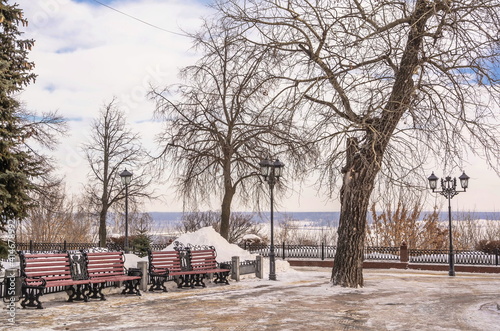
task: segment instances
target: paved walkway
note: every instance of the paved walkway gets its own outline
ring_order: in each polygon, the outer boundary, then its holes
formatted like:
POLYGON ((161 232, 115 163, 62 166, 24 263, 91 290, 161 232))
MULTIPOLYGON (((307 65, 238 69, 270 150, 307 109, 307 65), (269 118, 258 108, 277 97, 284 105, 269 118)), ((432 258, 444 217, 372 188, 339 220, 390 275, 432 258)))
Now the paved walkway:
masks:
MULTIPOLYGON (((9 330, 315 330, 500 330, 500 275, 482 274, 459 274, 455 277, 449 277, 446 273, 398 270, 365 270, 365 287, 360 289, 333 287, 329 284, 330 269, 301 267, 283 274, 278 274, 278 281, 263 280, 252 278, 233 283, 229 286, 210 284, 205 289, 175 289, 173 282, 168 283, 169 293, 145 293, 140 297, 125 297, 118 294, 110 294, 107 301, 94 301, 86 303, 68 303, 59 298, 42 297, 46 310, 16 310, 16 326, 10 326, 2 321, 0 328, 9 330)), ((2 319, 7 320, 7 313, 4 309, 2 319)))

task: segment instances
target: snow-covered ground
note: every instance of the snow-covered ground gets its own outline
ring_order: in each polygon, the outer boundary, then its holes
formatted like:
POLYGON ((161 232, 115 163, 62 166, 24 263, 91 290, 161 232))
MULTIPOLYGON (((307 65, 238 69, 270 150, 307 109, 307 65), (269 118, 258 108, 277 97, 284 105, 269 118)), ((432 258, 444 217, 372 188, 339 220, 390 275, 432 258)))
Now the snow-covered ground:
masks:
POLYGON ((500 330, 500 276, 489 274, 459 274, 455 277, 449 277, 446 273, 398 270, 365 270, 365 287, 356 289, 335 287, 328 282, 331 270, 318 268, 299 268, 277 273, 277 281, 254 278, 249 278, 226 285, 208 284, 207 288, 176 289, 172 281, 168 283, 169 293, 144 292, 142 296, 123 296, 117 293, 107 295, 108 301, 93 301, 85 303, 66 303, 62 294, 57 298, 53 295, 42 296, 45 310, 29 310, 17 309, 15 317, 16 325, 7 324, 8 310, 0 311, 1 326, 8 330, 219 330, 500 330))
MULTIPOLYGON (((446 272, 437 272, 405 270, 379 270, 369 269, 364 271, 365 287, 356 289, 333 286, 329 282, 331 270, 327 268, 292 268, 285 262, 277 259, 277 282, 266 279, 269 271, 265 271, 265 280, 246 276, 242 281, 224 285, 208 284, 207 288, 177 289, 172 281, 167 283, 168 293, 143 292, 142 296, 121 296, 118 289, 107 289, 107 301, 76 302, 70 303, 65 302, 65 292, 41 297, 45 310, 15 310, 14 324, 10 323, 12 310, 5 309, 0 312, 1 330, 226 330, 482 330, 500 330, 500 276, 495 274, 477 274, 457 273, 457 277, 449 277, 446 272)), ((229 244, 211 228, 206 228, 179 238, 184 244, 211 245, 216 247, 221 261, 227 261, 232 256, 240 256, 241 260, 251 259, 252 255, 235 245, 229 244)), ((135 267, 140 259, 134 255, 127 255, 127 266, 135 267)))

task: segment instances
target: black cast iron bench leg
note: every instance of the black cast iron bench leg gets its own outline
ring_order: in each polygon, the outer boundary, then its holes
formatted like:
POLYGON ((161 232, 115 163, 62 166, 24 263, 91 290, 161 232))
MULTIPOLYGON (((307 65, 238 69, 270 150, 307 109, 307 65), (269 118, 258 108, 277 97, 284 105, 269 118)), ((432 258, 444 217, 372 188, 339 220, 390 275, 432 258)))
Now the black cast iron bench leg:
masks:
POLYGON ((30 307, 39 309, 43 309, 42 304, 39 300, 40 296, 43 295, 44 287, 23 287, 22 290, 22 296, 25 298, 21 301, 21 305, 23 308, 30 307))
POLYGON ((165 276, 151 276, 152 284, 152 285, 149 289, 149 291, 153 292, 158 290, 159 291, 168 292, 167 289, 164 284, 165 282, 165 276))

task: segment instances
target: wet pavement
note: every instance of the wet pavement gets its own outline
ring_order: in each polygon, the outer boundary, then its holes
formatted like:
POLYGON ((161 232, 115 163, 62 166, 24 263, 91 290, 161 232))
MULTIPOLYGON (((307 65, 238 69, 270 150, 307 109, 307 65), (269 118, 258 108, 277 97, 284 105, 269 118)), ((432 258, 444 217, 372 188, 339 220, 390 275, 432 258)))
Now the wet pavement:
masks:
POLYGON ((277 281, 247 277, 239 282, 232 281, 230 285, 208 284, 207 288, 177 289, 173 282, 168 282, 169 293, 143 292, 142 296, 122 296, 114 289, 106 301, 67 303, 61 295, 46 295, 41 298, 45 309, 16 309, 15 325, 7 324, 7 310, 2 310, 3 330, 211 330, 500 330, 500 275, 459 273, 454 277, 449 277, 447 273, 409 270, 386 270, 368 269, 364 271, 365 287, 358 289, 335 287, 329 283, 330 269, 300 267, 278 275, 277 281))

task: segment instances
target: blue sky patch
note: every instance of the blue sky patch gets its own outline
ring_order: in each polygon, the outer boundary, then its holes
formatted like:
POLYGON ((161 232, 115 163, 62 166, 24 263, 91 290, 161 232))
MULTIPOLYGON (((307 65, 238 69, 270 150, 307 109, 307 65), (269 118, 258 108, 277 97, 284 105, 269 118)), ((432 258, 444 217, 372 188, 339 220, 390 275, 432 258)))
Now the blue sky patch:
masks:
POLYGON ((63 48, 58 49, 57 48, 56 53, 59 54, 71 53, 77 50, 77 48, 75 47, 65 47, 63 48))

